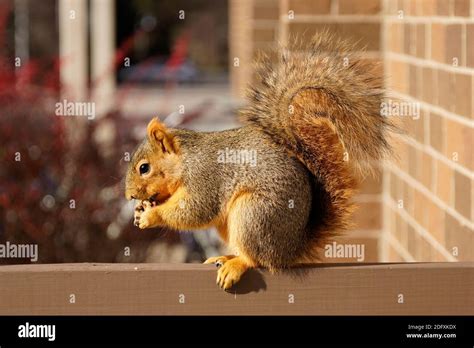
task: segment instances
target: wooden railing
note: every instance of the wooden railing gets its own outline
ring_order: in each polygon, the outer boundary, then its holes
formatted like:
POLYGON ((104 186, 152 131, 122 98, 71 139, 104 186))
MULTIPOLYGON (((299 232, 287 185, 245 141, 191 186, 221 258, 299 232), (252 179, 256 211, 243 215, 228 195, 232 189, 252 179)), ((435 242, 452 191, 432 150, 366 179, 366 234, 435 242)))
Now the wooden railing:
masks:
POLYGON ((0 266, 0 315, 52 315, 93 314, 108 315, 123 314, 174 315, 232 314, 241 315, 403 315, 474 315, 474 263, 405 263, 401 264, 367 264, 347 265, 343 264, 321 265, 298 269, 284 274, 272 275, 265 271, 255 270, 248 272, 232 292, 224 292, 215 285, 216 271, 214 266, 194 264, 61 264, 0 266))

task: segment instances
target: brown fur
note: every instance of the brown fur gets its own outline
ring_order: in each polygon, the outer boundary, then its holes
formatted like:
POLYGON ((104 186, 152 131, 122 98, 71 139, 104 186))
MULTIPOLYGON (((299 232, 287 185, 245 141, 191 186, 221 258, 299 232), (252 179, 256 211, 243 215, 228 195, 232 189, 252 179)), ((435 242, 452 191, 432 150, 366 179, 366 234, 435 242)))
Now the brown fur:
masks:
POLYGON ((307 50, 301 51, 302 46, 296 44, 297 53, 283 48, 279 64, 274 67, 267 59, 262 59, 257 71, 261 83, 250 90, 250 105, 242 111, 241 117, 246 126, 228 131, 201 133, 177 129, 168 129, 154 119, 149 123, 147 140, 140 145, 133 157, 127 177, 127 197, 142 200, 136 212, 136 221, 140 228, 166 226, 178 229, 198 229, 215 226, 223 239, 239 254, 235 257, 229 256, 207 260, 224 263, 218 274, 218 282, 225 290, 234 284, 248 268, 260 266, 276 271, 291 267, 301 262, 314 262, 318 257, 318 248, 350 225, 350 217, 354 207, 351 199, 357 187, 359 172, 371 172, 370 163, 391 151, 385 138, 391 124, 379 114, 382 95, 381 82, 371 66, 351 56, 349 44, 324 33, 314 39, 307 50), (252 150, 257 156, 256 166, 248 164, 222 163, 218 154, 225 149, 252 150), (138 169, 140 163, 151 163, 150 174, 140 175, 138 169), (146 201, 152 196, 159 198, 156 207, 146 201))
POLYGON ((302 91, 316 90, 315 98, 305 98, 312 106, 312 117, 326 118, 330 120, 350 156, 353 167, 362 174, 372 170, 371 162, 382 158, 391 152, 386 135, 387 131, 396 129, 389 120, 381 116, 380 109, 384 92, 382 78, 378 72, 378 64, 357 58, 353 53, 356 49, 354 44, 338 38, 326 31, 312 37, 311 43, 303 43, 297 38, 288 41, 293 43, 288 47, 279 48, 277 64, 273 64, 270 55, 261 55, 256 67, 258 79, 249 89, 248 97, 250 101, 249 106, 241 112, 241 118, 244 122, 255 125, 278 141, 293 150, 299 135, 293 132, 290 126, 299 115, 288 109, 294 102, 294 98, 302 91))

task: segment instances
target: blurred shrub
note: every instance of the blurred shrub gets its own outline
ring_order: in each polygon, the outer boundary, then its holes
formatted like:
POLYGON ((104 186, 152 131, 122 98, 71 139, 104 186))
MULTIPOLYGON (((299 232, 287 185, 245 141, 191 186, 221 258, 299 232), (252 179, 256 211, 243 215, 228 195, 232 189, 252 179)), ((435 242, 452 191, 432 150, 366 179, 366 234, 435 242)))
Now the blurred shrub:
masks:
MULTIPOLYGON (((67 139, 65 125, 69 119, 54 115, 54 96, 43 91, 39 94, 41 86, 17 88, 12 83, 9 87, 1 86, 0 101, 0 158, 2 162, 0 169, 0 243, 39 243, 39 262, 68 262, 87 261, 108 262, 119 261, 141 261, 145 258, 147 241, 156 237, 156 231, 139 232, 131 223, 132 211, 125 204, 121 179, 125 164, 123 160, 124 153, 133 148, 133 139, 123 139, 124 135, 116 131, 120 124, 126 129, 130 129, 118 114, 112 114, 102 120, 87 123, 85 135, 72 149, 67 139), (97 127, 111 119, 115 120, 110 131, 115 132, 114 142, 105 153, 93 137, 97 127), (129 257, 124 251, 127 246, 131 248, 129 257)), ((0 262, 19 263, 20 259, 0 259, 0 262)), ((1 64, 3 70, 7 64, 1 64)))
MULTIPOLYGON (((200 234, 181 234, 157 229, 139 230, 132 225, 133 210, 132 203, 127 203, 124 198, 123 176, 127 165, 126 157, 130 156, 138 140, 132 137, 137 118, 132 115, 123 116, 116 110, 103 117, 88 121, 84 116, 76 120, 55 115, 55 104, 60 101, 59 69, 64 63, 57 57, 46 57, 19 62, 12 55, 13 26, 12 1, 0 2, 0 243, 29 244, 33 243, 39 246, 38 263, 72 262, 167 262, 199 261, 217 252, 219 243, 215 235, 200 234), (70 123, 82 122, 84 127, 78 133, 70 123)), ((111 64, 110 74, 115 74, 116 70, 134 47, 134 42, 147 33, 139 29, 121 43, 111 64)), ((188 41, 178 36, 166 64, 179 64, 184 61, 188 50, 182 48, 188 41)), ((187 122, 203 114, 207 106, 188 111, 182 122, 187 122)), ((0 263, 29 263, 30 259, 12 259, 0 258, 0 263)), ((124 99, 129 86, 122 86, 117 101, 124 99)), ((98 81, 91 81, 92 87, 98 81)))
MULTIPOLYGON (((59 60, 53 57, 47 61, 31 60, 19 67, 15 67, 15 59, 0 55, 0 243, 35 243, 39 245, 39 262, 47 263, 62 262, 112 262, 116 261, 137 262, 147 260, 149 245, 161 235, 155 230, 140 231, 131 225, 133 207, 125 203, 121 179, 127 163, 123 161, 125 152, 131 152, 136 142, 131 136, 132 125, 115 111, 103 118, 87 122, 84 135, 73 147, 68 140, 66 122, 70 122, 69 118, 55 116, 54 104, 59 100, 59 60), (95 141, 96 131, 106 124, 111 140, 105 145, 95 141)), ((4 38, 8 17, 5 12, 8 8, 2 6, 0 10, 0 38, 4 38)), ((180 238, 175 234, 166 234, 158 239, 171 243, 180 238)), ((0 263, 15 263, 30 262, 29 259, 0 259, 0 263)))

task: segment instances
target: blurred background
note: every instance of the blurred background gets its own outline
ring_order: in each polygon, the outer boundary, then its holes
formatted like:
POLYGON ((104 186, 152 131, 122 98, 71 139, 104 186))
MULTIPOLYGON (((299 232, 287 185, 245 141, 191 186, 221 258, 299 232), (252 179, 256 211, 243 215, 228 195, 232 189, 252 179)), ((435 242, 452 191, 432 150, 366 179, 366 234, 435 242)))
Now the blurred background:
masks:
MULTIPOLYGON (((135 145, 144 137, 147 120, 157 115, 170 125, 199 130, 220 130, 238 126, 237 109, 244 101, 245 87, 253 78, 252 62, 259 52, 269 52, 279 41, 285 43, 294 34, 307 38, 324 27, 357 44, 362 58, 382 63, 380 71, 394 100, 405 100, 412 108, 409 114, 392 115, 407 133, 392 138, 398 160, 380 164, 379 178, 367 178, 357 199, 360 207, 354 218, 355 224, 338 242, 365 245, 364 262, 389 261, 441 261, 474 260, 474 160, 472 155, 474 119, 474 1, 470 0, 160 0, 0 0, 0 243, 38 243, 40 263, 71 262, 200 262, 208 257, 226 252, 214 231, 188 233, 157 229, 140 230, 132 225, 133 203, 124 201, 123 175, 135 145), (57 102, 91 102, 95 109, 94 117, 57 116, 57 102)), ((28 260, 0 258, 0 263, 22 263, 28 260)), ((356 261, 352 258, 330 258, 328 262, 356 261)))

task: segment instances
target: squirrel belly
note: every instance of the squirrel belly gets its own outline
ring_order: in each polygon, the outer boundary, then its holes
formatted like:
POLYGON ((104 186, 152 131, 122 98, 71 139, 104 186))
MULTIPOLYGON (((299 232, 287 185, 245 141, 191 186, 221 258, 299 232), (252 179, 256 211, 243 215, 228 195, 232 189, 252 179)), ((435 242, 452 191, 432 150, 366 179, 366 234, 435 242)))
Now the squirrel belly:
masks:
POLYGON ((221 132, 201 133, 179 130, 173 130, 182 152, 183 165, 182 172, 182 181, 187 193, 185 205, 191 208, 188 213, 197 225, 215 225, 231 248, 246 255, 255 265, 267 267, 274 270, 291 266, 305 254, 309 239, 307 227, 311 213, 314 181, 309 171, 298 159, 273 141, 269 136, 252 126, 244 127, 221 132))

